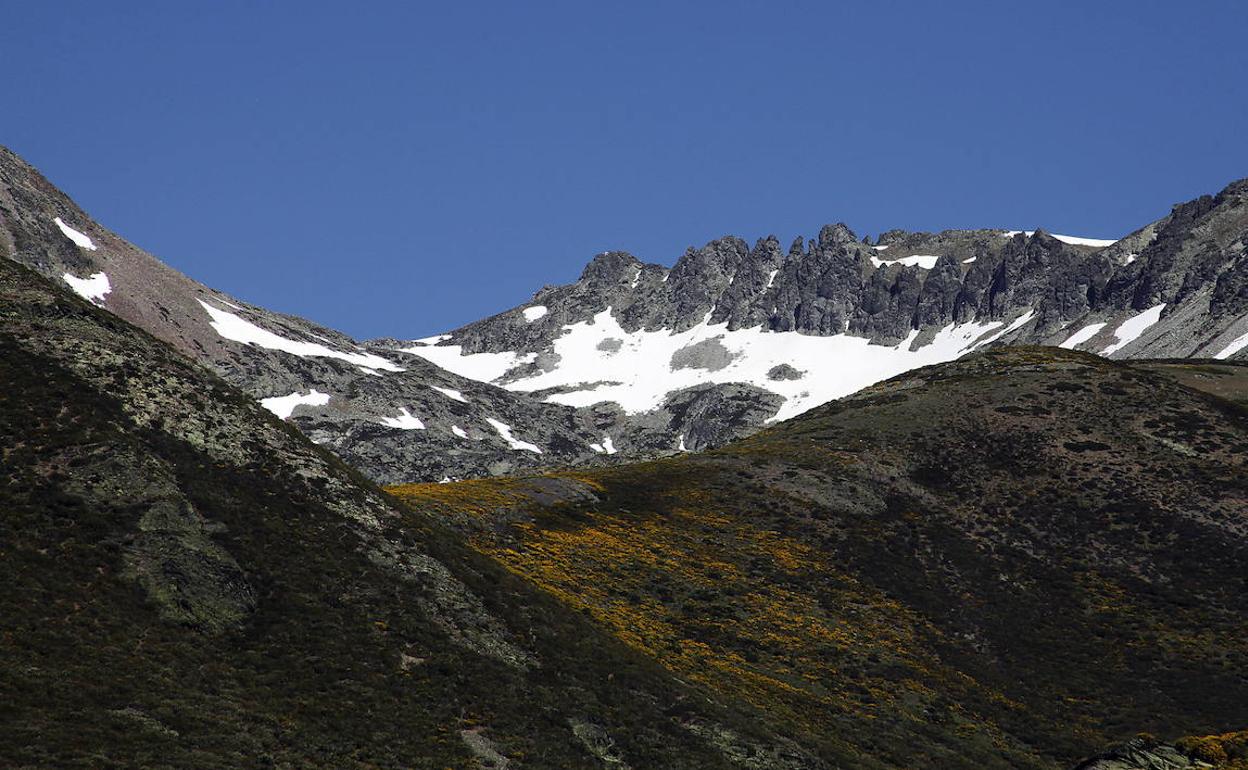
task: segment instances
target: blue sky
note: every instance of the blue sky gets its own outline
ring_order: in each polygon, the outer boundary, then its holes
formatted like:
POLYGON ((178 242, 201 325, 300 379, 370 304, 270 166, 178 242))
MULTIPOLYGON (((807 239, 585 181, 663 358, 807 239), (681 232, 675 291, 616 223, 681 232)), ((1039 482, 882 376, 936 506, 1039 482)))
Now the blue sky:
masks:
POLYGON ((1248 175, 1248 5, 1240 2, 997 2, 386 3, 248 2, 9 3, 0 15, 0 141, 28 159, 104 224, 205 283, 263 305, 306 316, 360 337, 428 335, 521 303, 544 284, 572 281, 592 254, 611 248, 670 265, 685 249, 722 235, 810 237, 826 222, 845 221, 862 236, 889 228, 1004 227, 1113 238, 1166 213, 1171 205, 1248 175))

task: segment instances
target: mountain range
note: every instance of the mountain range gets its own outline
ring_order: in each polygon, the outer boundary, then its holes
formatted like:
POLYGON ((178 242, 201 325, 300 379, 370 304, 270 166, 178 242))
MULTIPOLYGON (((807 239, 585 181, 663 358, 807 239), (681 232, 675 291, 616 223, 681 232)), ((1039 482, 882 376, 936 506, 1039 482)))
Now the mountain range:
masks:
POLYGON ((942 768, 1241 769, 1248 760, 1248 584, 1248 287, 1248 182, 1176 207, 1167 216, 1112 244, 1036 231, 885 232, 874 244, 835 224, 783 254, 774 239, 716 241, 664 269, 615 251, 596 257, 574 285, 541 289, 527 305, 431 339, 362 341, 204 288, 106 230, 7 150, 0 162, 0 431, 0 580, 0 765, 18 767, 743 768, 747 770, 942 768))
POLYGON ((731 236, 688 251, 669 269, 617 251, 597 255, 574 284, 540 289, 530 303, 432 338, 359 341, 306 320, 265 310, 199 284, 105 229, 11 151, 0 148, 0 251, 157 336, 245 391, 377 481, 385 483, 468 478, 547 467, 606 464, 715 447, 904 371, 998 344, 1048 344, 1096 352, 1112 358, 1197 357, 1237 360, 1248 356, 1248 179, 1174 208, 1169 214, 1116 241, 1001 230, 887 231, 873 244, 841 224, 824 226, 816 239, 783 247, 773 236, 749 244, 731 236))

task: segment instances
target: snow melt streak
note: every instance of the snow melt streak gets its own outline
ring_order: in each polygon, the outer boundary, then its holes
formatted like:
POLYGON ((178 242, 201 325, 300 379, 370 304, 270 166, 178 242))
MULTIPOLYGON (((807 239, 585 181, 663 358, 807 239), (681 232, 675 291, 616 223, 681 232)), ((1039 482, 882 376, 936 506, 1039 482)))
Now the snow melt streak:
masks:
POLYGON ((262 348, 282 351, 303 357, 313 357, 336 358, 365 368, 398 372, 404 370, 387 360, 372 354, 342 352, 318 343, 291 340, 259 327, 236 315, 216 308, 198 299, 212 319, 211 325, 219 335, 227 339, 245 344, 253 344, 262 348))
POLYGON ((68 238, 81 248, 92 251, 98 250, 91 238, 66 224, 59 217, 55 217, 54 222, 62 232, 68 238))
POLYGON ((510 446, 513 450, 522 450, 542 454, 542 450, 534 444, 517 439, 512 434, 510 426, 502 422, 492 418, 486 418, 486 420, 510 446))

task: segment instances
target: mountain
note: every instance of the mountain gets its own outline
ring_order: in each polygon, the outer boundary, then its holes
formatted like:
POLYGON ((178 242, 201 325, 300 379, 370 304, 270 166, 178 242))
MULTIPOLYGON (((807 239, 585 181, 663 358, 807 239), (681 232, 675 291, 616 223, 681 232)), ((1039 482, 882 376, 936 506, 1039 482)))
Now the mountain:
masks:
POLYGON ((575 464, 597 455, 588 445, 602 440, 601 434, 573 409, 541 402, 449 373, 416 356, 390 350, 370 352, 345 335, 307 321, 256 307, 199 284, 100 226, 67 197, 12 152, 0 146, 0 255, 28 266, 166 342, 295 422, 306 434, 380 481, 489 475, 540 466, 575 464))
POLYGON ((1248 364, 1116 360, 1055 348, 1003 346, 904 374, 715 450, 638 464, 537 476, 391 488, 408 505, 454 524, 477 549, 584 613, 623 643, 724 702, 752 704, 813 753, 848 755, 847 767, 1067 767, 1143 730, 1171 736, 1243 728, 1248 694, 1248 572, 1248 410, 1214 393, 1248 395, 1248 364))
POLYGON ((438 521, 405 511, 362 477, 238 390, 153 337, 10 260, 0 260, 0 502, 0 692, 0 767, 155 767, 518 768, 733 768, 742 754, 760 768, 828 767, 777 732, 760 726, 753 709, 713 703, 556 600, 466 547, 438 521))
POLYGON ((946 231, 937 234, 888 231, 874 246, 842 224, 825 226, 811 241, 796 240, 786 251, 773 236, 753 245, 731 236, 688 251, 670 270, 618 251, 597 255, 574 284, 544 288, 529 304, 404 348, 450 370, 555 403, 592 408, 624 454, 712 447, 904 371, 998 344, 1047 344, 1092 351, 1114 358, 1171 357, 1246 358, 1248 345, 1248 179, 1175 208, 1169 215, 1116 242, 998 230, 946 231), (714 424, 703 421, 706 410, 722 416, 714 424))
MULTIPOLYGON (((150 334, 13 261, 0 260, 0 478, 0 577, 8 587, 0 611, 0 765, 18 767, 175 766, 551 768, 1061 768, 1144 729, 1175 736, 1241 727, 1248 685, 1246 552, 1248 412, 1214 393, 1244 397, 1245 364, 1176 361, 1118 362, 1059 348, 1002 347, 906 374, 713 451, 597 470, 399 487, 389 496, 244 393, 150 334)), ((1102 768, 1158 767, 1153 757, 1213 758, 1232 770, 1243 743, 1230 734, 1112 751, 1102 768)))
POLYGON ((602 465, 715 447, 901 372, 999 344, 1059 344, 1118 357, 1192 357, 1242 359, 1248 355, 1248 179, 1173 209, 1169 215, 1116 242, 997 230, 885 233, 872 245, 841 225, 824 226, 816 239, 783 249, 774 237, 751 246, 731 236, 688 251, 670 270, 618 251, 597 255, 574 284, 541 289, 531 303, 429 339, 359 341, 308 321, 251 305, 197 283, 103 228, 14 153, 0 147, 0 253, 65 285, 202 363, 379 483, 460 479, 558 467, 602 465))

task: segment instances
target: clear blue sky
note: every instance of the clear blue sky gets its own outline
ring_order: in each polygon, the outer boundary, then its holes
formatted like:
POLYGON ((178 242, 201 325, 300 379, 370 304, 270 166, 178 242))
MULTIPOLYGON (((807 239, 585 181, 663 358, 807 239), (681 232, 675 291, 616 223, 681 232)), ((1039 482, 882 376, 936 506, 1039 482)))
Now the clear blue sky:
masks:
POLYGON ((99 2, 6 2, 0 13, 0 140, 33 163, 103 223, 202 281, 253 302, 306 316, 361 337, 427 335, 521 303, 543 284, 572 281, 591 255, 611 247, 669 265, 687 247, 723 235, 809 237, 825 222, 845 221, 859 233, 988 225, 1112 238, 1165 213, 1171 205, 1248 175, 1248 2, 699 2, 557 3, 99 2))

